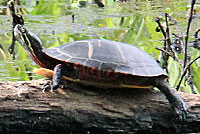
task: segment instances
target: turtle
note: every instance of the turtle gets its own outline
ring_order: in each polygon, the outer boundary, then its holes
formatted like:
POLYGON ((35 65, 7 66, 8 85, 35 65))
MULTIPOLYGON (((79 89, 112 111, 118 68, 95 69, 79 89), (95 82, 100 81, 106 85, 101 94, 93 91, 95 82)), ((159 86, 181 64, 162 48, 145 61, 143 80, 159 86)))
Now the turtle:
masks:
POLYGON ((30 31, 23 25, 17 24, 14 29, 14 35, 16 39, 24 48, 28 56, 37 64, 42 68, 35 71, 35 72, 41 75, 52 79, 52 89, 55 90, 59 87, 61 80, 65 80, 79 83, 81 84, 90 85, 103 88, 150 88, 157 87, 166 97, 174 110, 179 116, 181 119, 185 119, 186 115, 187 115, 188 107, 181 97, 177 95, 175 91, 170 86, 168 82, 168 75, 160 66, 154 58, 147 53, 136 47, 132 45, 120 42, 103 39, 94 39, 82 40, 71 42, 61 45, 57 47, 53 47, 44 49, 41 40, 34 33, 30 31))

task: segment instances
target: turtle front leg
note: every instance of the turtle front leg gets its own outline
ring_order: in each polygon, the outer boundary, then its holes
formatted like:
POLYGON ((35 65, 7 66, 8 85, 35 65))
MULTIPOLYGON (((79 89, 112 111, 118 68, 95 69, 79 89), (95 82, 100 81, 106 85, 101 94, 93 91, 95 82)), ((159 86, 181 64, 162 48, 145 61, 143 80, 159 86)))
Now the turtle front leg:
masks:
POLYGON ((54 69, 53 77, 52 82, 53 82, 51 86, 51 91, 55 90, 59 87, 62 77, 62 66, 63 65, 59 64, 55 66, 54 69))

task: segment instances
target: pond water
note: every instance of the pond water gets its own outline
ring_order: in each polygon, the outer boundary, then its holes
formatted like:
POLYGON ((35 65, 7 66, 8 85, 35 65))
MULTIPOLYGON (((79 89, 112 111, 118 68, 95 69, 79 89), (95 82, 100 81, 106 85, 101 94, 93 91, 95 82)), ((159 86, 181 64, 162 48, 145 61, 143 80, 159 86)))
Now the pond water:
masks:
MULTIPOLYGON (((19 14, 23 14, 25 21, 25 26, 39 37, 42 41, 45 48, 54 47, 70 41, 86 39, 103 38, 111 40, 125 42, 137 46, 151 55, 156 59, 158 59, 160 52, 154 48, 157 46, 162 48, 162 34, 155 31, 157 25, 154 19, 158 16, 163 18, 166 10, 171 11, 173 18, 177 20, 181 31, 185 32, 187 24, 186 14, 191 2, 187 0, 179 0, 175 1, 173 0, 163 1, 155 0, 151 1, 143 0, 131 0, 127 2, 115 2, 111 0, 103 0, 105 7, 103 8, 98 7, 92 0, 76 2, 61 0, 20 0, 20 6, 17 6, 17 10, 19 14), (72 22, 72 14, 76 15, 75 16, 74 22, 72 22), (86 6, 80 5, 84 2, 86 6)), ((37 79, 43 78, 31 72, 33 69, 38 67, 30 58, 26 56, 24 49, 17 43, 15 47, 15 61, 13 58, 7 51, 11 43, 12 36, 11 35, 11 29, 12 19, 7 9, 7 2, 0 2, 0 57, 0 81, 13 81, 37 79)), ((180 68, 177 68, 178 64, 171 60, 169 65, 170 79, 171 86, 175 86, 180 75, 180 68)), ((197 11, 197 16, 193 21, 191 28, 191 40, 193 39, 193 35, 195 30, 200 27, 199 17, 197 11)), ((200 61, 197 61, 193 66, 195 83, 199 82, 200 61)), ((193 59, 200 54, 198 50, 190 48, 193 59)), ((174 25, 170 27, 171 32, 176 32, 174 25)), ((199 6, 200 2, 198 0, 195 8, 199 11, 199 6)), ((179 55, 179 57, 183 57, 183 55, 179 55)), ((198 84, 196 84, 197 88, 198 84)))

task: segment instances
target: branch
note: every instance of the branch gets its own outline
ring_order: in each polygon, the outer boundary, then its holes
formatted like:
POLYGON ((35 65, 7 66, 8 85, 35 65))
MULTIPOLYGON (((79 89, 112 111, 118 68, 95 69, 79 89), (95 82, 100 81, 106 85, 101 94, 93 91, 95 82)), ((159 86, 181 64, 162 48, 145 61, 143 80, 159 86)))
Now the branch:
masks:
POLYGON ((200 29, 197 29, 195 32, 194 36, 196 40, 197 39, 198 41, 199 37, 198 39, 198 34, 200 31, 200 29))
POLYGON ((182 81, 183 77, 185 76, 187 71, 190 66, 191 65, 187 65, 188 57, 188 42, 189 34, 190 26, 192 21, 193 13, 193 8, 196 1, 197 0, 192 0, 190 14, 188 21, 187 29, 185 39, 185 51, 184 58, 183 69, 184 69, 182 73, 179 81, 176 88, 178 90, 182 81))
POLYGON ((175 61, 179 62, 180 65, 182 65, 182 60, 177 57, 173 54, 172 53, 160 48, 156 47, 157 50, 161 51, 166 54, 172 57, 175 61))
POLYGON ((163 27, 160 22, 160 18, 158 17, 156 17, 155 20, 158 25, 159 26, 161 31, 163 35, 165 40, 166 40, 166 33, 163 28, 163 27))
POLYGON ((197 0, 192 0, 190 14, 188 21, 187 29, 185 39, 185 50, 184 59, 184 63, 183 68, 185 68, 187 64, 188 49, 188 42, 189 34, 190 26, 192 21, 193 15, 193 11, 194 5, 196 1, 197 0))
POLYGON ((165 14, 166 28, 166 41, 167 39, 168 49, 170 50, 166 50, 172 52, 172 54, 174 54, 172 49, 171 46, 171 42, 169 30, 168 19, 167 19, 169 15, 166 13, 165 14))
POLYGON ((181 75, 181 77, 177 85, 176 90, 178 91, 179 88, 184 76, 186 75, 187 71, 194 62, 200 58, 200 56, 196 58, 189 63, 184 69, 181 75))
MULTIPOLYGON (((156 17, 155 20, 160 28, 161 31, 164 37, 164 50, 167 50, 167 46, 166 48, 167 42, 167 35, 164 29, 163 28, 163 27, 160 22, 160 18, 158 17, 156 17)), ((162 54, 163 61, 162 65, 161 65, 164 70, 166 70, 167 73, 168 71, 167 67, 168 65, 168 61, 167 63, 168 59, 168 55, 165 55, 165 52, 163 56, 162 54)))

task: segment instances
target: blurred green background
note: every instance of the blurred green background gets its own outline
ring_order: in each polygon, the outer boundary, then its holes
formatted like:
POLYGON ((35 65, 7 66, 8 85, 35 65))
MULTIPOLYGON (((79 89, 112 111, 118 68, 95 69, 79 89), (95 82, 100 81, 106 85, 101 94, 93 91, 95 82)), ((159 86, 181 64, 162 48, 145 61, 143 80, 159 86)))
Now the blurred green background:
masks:
MULTIPOLYGON (((71 41, 86 39, 101 38, 128 43, 137 46, 151 55, 156 59, 159 59, 160 52, 154 48, 163 46, 162 38, 162 34, 154 31, 157 25, 154 19, 158 16, 162 18, 166 10, 172 14, 172 17, 177 20, 181 31, 185 34, 187 23, 186 14, 191 2, 187 0, 176 0, 178 1, 170 0, 131 0, 127 2, 115 2, 112 0, 102 0, 106 7, 102 8, 98 7, 92 0, 21 0, 20 5, 16 7, 18 13, 23 15, 26 27, 40 37, 45 48, 58 46, 64 43, 71 41), (72 14, 76 16, 73 24, 72 20, 72 14)), ((38 67, 26 54, 23 48, 17 43, 15 51, 15 59, 14 61, 7 51, 11 43, 12 36, 11 35, 11 29, 12 19, 7 8, 7 1, 3 0, 0 0, 0 81, 13 81, 37 79, 42 78, 42 77, 32 73, 33 68, 38 67)), ((170 58, 169 63, 169 69, 170 83, 172 87, 176 86, 181 73, 181 69, 178 63, 174 61, 170 58)), ((192 71, 194 76, 195 88, 200 90, 200 62, 199 60, 192 65, 192 71)), ((200 18, 198 15, 200 2, 197 2, 195 9, 197 9, 197 17, 193 20, 190 32, 190 40, 194 40, 193 34, 196 29, 200 27, 200 18)), ((192 59, 200 55, 199 51, 193 48, 189 48, 192 59)), ((190 89, 186 83, 182 82, 181 88, 190 93, 190 89)), ((177 33, 174 26, 170 26, 170 33, 174 32, 177 33)), ((183 59, 183 54, 178 55, 178 57, 183 59)))

